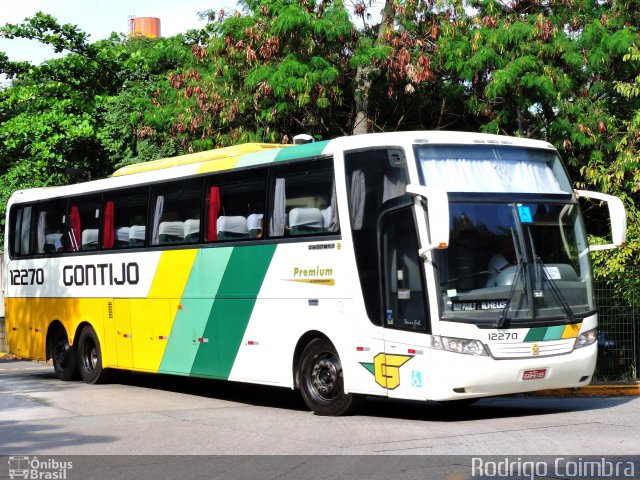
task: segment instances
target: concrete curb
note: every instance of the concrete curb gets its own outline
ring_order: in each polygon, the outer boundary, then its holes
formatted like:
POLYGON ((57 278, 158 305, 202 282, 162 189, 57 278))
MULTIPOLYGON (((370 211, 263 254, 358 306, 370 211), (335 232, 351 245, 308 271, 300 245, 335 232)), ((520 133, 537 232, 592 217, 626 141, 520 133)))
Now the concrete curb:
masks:
POLYGON ((540 396, 640 396, 640 383, 634 384, 621 384, 599 385, 593 385, 577 388, 553 389, 533 392, 529 395, 540 396))

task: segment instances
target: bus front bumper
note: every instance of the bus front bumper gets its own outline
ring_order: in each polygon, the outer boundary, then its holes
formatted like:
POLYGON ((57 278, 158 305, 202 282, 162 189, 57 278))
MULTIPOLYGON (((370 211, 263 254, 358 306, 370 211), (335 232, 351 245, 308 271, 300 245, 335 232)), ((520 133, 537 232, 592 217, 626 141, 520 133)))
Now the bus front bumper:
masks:
POLYGON ((595 368, 597 353, 597 343, 589 346, 574 350, 570 354, 542 357, 533 357, 499 360, 486 356, 474 356, 432 349, 432 356, 429 395, 429 400, 451 400, 528 392, 547 389, 581 387, 590 383, 595 368))

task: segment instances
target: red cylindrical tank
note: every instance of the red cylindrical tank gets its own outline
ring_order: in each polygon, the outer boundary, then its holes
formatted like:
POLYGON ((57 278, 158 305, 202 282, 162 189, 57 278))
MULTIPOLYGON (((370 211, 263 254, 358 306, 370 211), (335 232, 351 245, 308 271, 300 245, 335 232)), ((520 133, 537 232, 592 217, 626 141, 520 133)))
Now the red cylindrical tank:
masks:
POLYGON ((139 36, 153 38, 159 38, 161 34, 161 24, 159 18, 151 17, 137 17, 131 19, 130 30, 130 35, 135 36, 139 36))

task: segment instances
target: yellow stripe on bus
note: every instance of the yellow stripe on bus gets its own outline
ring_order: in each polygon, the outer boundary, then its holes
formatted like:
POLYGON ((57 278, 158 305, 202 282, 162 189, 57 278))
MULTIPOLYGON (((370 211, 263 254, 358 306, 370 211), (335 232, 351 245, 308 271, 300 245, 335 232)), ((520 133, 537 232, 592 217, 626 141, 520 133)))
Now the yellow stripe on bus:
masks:
POLYGON ((240 157, 245 154, 277 148, 281 148, 288 145, 257 143, 249 143, 238 145, 173 157, 131 165, 123 167, 114 172, 112 176, 120 176, 186 165, 201 163, 211 163, 211 165, 204 165, 200 167, 198 171, 216 171, 234 167, 240 157))
POLYGON ((179 307, 179 300, 182 296, 198 252, 197 248, 188 250, 177 250, 163 251, 147 299, 130 299, 132 342, 132 348, 135 353, 133 360, 133 368, 138 370, 158 372, 179 307))
MULTIPOLYGON (((76 343, 75 333, 80 323, 87 322, 93 326, 102 344, 109 343, 110 338, 105 338, 103 327, 104 320, 108 314, 108 300, 103 298, 7 298, 7 330, 10 351, 26 358, 44 360, 46 339, 50 324, 55 321, 60 322, 68 333, 70 342, 76 343)), ((113 365, 117 363, 114 348, 102 348, 104 365, 113 365)))
POLYGON ((234 157, 229 157, 208 162, 203 162, 198 168, 196 173, 200 174, 226 170, 233 169, 240 160, 241 156, 232 156, 234 157))
POLYGON ((163 252, 158 265, 148 296, 148 298, 181 298, 198 252, 196 248, 186 250, 171 250, 163 252))
POLYGON ((568 338, 575 338, 578 336, 582 323, 577 323, 579 324, 572 324, 566 325, 566 326, 562 335, 561 338, 565 339, 568 338))

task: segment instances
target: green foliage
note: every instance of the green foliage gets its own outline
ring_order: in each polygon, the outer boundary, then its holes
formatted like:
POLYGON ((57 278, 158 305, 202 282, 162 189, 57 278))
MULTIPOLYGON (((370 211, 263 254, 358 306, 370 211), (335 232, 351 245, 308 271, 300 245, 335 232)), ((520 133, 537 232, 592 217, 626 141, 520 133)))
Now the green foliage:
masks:
POLYGON ((68 52, 65 56, 47 61, 37 66, 22 62, 11 62, 5 54, 0 54, 0 72, 12 79, 12 85, 0 91, 0 218, 3 224, 7 198, 17 189, 39 186, 58 185, 87 179, 89 172, 95 178, 107 175, 119 164, 160 156, 170 151, 171 141, 159 149, 140 135, 140 116, 132 115, 132 109, 143 103, 156 82, 165 78, 166 71, 178 67, 192 58, 191 49, 182 37, 164 40, 132 39, 116 36, 90 44, 86 34, 73 25, 61 25, 51 16, 39 13, 19 25, 6 24, 0 31, 7 38, 28 38, 50 45, 56 52, 68 52), (88 174, 69 177, 68 168, 88 174))
POLYGON ((197 34, 200 43, 192 46, 192 59, 166 77, 168 83, 158 82, 155 96, 147 99, 146 106, 140 105, 143 116, 140 122, 150 134, 147 139, 159 147, 169 142, 179 146, 180 151, 194 151, 246 141, 286 141, 294 135, 303 132, 322 137, 334 136, 345 133, 344 126, 350 113, 351 80, 354 74, 349 65, 350 43, 356 33, 344 7, 340 2, 305 2, 282 0, 245 2, 245 15, 238 13, 208 24, 206 34, 197 34))

